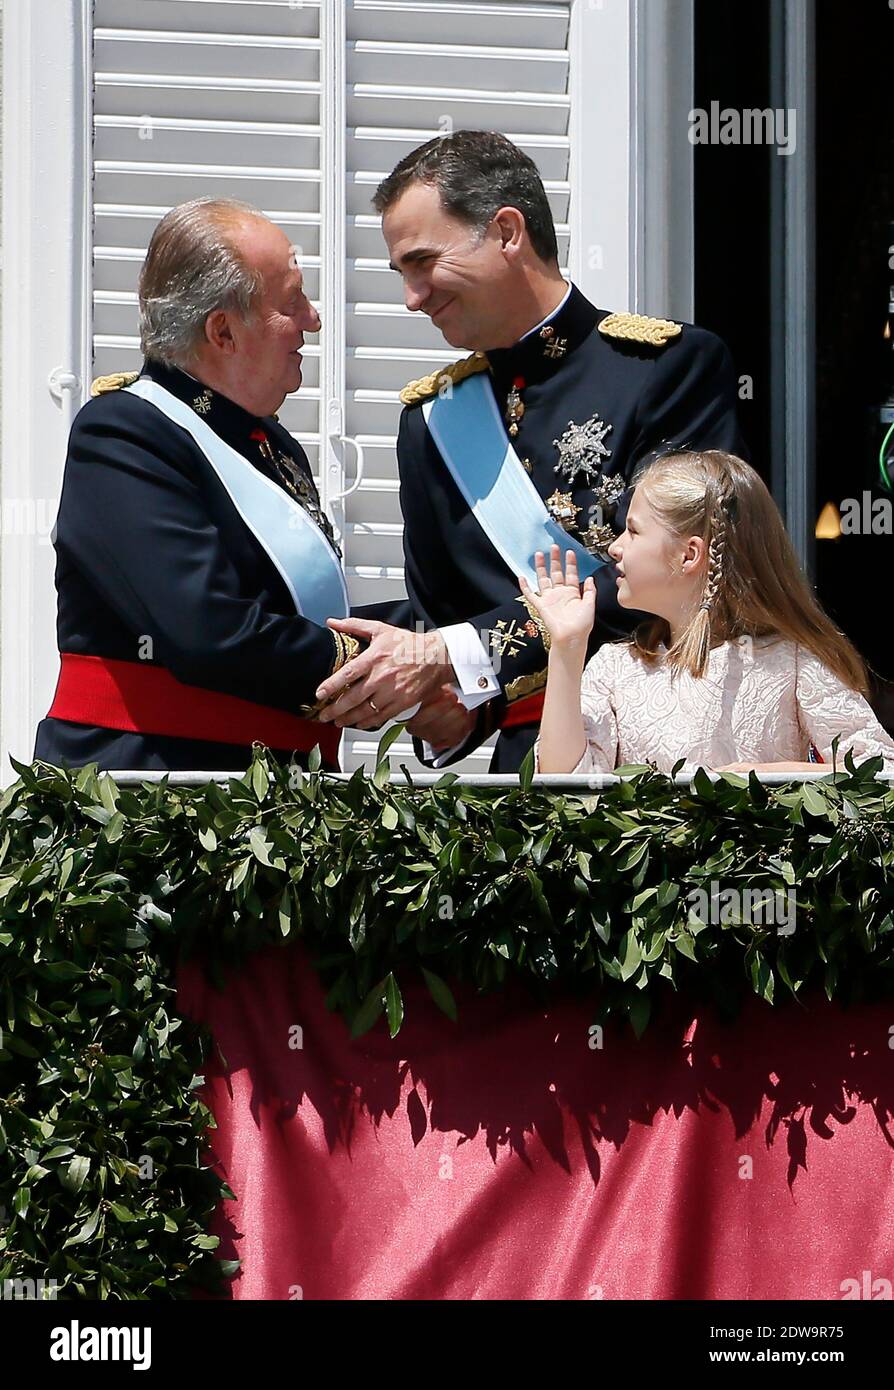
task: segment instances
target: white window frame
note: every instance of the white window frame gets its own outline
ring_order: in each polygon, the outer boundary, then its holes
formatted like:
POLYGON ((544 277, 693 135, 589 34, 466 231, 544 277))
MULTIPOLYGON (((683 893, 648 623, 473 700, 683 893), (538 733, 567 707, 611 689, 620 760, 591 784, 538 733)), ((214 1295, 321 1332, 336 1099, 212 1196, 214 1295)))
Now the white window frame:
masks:
POLYGON ((71 420, 89 392, 92 314, 91 224, 92 7, 88 0, 46 0, 39 5, 23 0, 6 0, 3 11, 3 139, 2 470, 0 477, 0 741, 2 784, 13 780, 9 754, 26 763, 31 760, 37 723, 47 713, 58 670, 55 630, 54 552, 46 534, 11 533, 10 516, 31 504, 38 520, 58 498, 71 420))

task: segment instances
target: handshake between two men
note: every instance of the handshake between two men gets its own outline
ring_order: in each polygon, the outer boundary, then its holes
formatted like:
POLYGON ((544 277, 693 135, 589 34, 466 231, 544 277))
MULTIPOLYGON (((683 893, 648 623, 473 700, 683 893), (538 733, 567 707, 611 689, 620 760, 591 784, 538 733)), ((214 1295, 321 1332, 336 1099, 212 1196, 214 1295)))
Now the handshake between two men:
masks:
POLYGON ((416 633, 375 620, 350 617, 326 620, 330 628, 368 643, 367 647, 319 686, 315 696, 323 706, 318 716, 321 722, 375 731, 392 719, 409 717, 408 731, 437 751, 461 745, 469 736, 476 725, 476 714, 462 703, 444 638, 437 630, 416 633))

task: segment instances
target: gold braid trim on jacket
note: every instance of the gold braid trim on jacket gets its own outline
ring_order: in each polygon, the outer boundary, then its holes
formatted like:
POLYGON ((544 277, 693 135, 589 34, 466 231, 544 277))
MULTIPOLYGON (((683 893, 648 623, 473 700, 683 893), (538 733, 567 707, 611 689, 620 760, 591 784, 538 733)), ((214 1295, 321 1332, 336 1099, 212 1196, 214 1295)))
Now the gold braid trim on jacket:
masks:
POLYGON ((426 376, 408 383, 400 393, 400 401, 408 407, 437 395, 446 381, 458 384, 469 376, 489 369, 489 361, 483 352, 475 352, 471 356, 450 364, 426 376))

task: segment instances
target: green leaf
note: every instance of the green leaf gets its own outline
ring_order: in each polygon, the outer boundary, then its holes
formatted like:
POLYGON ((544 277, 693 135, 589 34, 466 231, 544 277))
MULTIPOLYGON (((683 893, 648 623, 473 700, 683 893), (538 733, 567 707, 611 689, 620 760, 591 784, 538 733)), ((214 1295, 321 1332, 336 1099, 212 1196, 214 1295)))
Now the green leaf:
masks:
POLYGON ((774 991, 774 979, 772 970, 768 962, 760 953, 756 952, 753 956, 751 962, 751 976, 753 985, 756 992, 769 1003, 773 1003, 774 991))
POLYGON ((663 882, 658 888, 656 899, 656 905, 661 909, 665 908, 678 899, 680 892, 680 888, 679 884, 670 882, 663 882))
POLYGON ((43 972, 52 979, 63 981, 68 981, 80 978, 85 974, 84 970, 72 961, 64 960, 44 962, 42 966, 43 972))
POLYGON ((698 766, 692 778, 692 789, 697 793, 700 798, 707 800, 716 800, 716 794, 715 788, 710 776, 703 766, 698 766))
POLYGON ((674 946, 678 952, 692 961, 697 963, 698 958, 695 952, 694 940, 691 934, 687 931, 681 930, 674 939, 674 946))
POLYGON ((10 1032, 3 1032, 4 1047, 10 1052, 32 1060, 39 1058, 41 1054, 38 1049, 15 1034, 10 1032))
POLYGON ((98 786, 100 798, 105 808, 111 813, 116 813, 118 802, 118 791, 115 780, 105 773, 98 781, 98 786))
POLYGON ((245 880, 252 865, 252 855, 241 859, 233 872, 227 881, 226 887, 230 892, 239 887, 245 880))
POLYGON ((437 1006, 456 1023, 458 1017, 455 999, 449 987, 441 977, 423 966, 421 967, 423 976, 433 999, 437 1006))
POLYGON ((621 980, 628 980, 636 973, 642 962, 642 949, 635 930, 631 927, 625 935, 621 943, 620 951, 621 963, 621 980))
POLYGON ((354 1017, 351 1029, 352 1037, 357 1038, 369 1030, 375 1024, 385 1007, 385 978, 382 978, 368 993, 354 1017))
POLYGON ((548 920, 552 920, 550 909, 543 890, 542 881, 530 868, 525 868, 525 875, 531 887, 534 900, 540 915, 548 920))
POLYGON ((631 1001, 629 1009, 629 1017, 637 1040, 642 1037, 648 1024, 651 1011, 651 998, 647 993, 641 992, 631 1001))
POLYGON ((92 1214, 81 1226, 76 1234, 64 1241, 63 1248, 85 1243, 95 1234, 101 1217, 101 1208, 98 1207, 92 1214))
POLYGON ((270 784, 267 771, 262 761, 257 760, 252 763, 251 774, 251 786, 260 803, 266 800, 270 784))
POLYGON ((618 862, 618 868, 620 872, 627 872, 639 865, 649 852, 649 842, 644 840, 630 845, 620 858, 618 862))
POLYGON ((400 1029, 404 1015, 404 1008, 402 996, 396 979, 393 974, 389 974, 385 983, 385 1000, 390 1037, 395 1037, 400 1029))
POLYGON ((109 843, 115 843, 121 839, 127 823, 125 817, 119 812, 115 812, 108 821, 103 832, 103 838, 109 843))
POLYGON ((79 1191, 83 1186, 90 1169, 91 1161, 89 1157, 82 1155, 75 1155, 71 1160, 62 1179, 63 1185, 73 1192, 79 1191))
MULTIPOLYGON (((249 842, 252 852, 257 860, 265 866, 271 866, 270 852, 275 848, 267 837, 262 827, 254 825, 249 834, 249 842)), ((255 765, 256 772, 259 765, 255 765)))
POLYGON ((531 856, 536 866, 540 867, 548 853, 554 837, 554 831, 550 830, 535 844, 531 852, 531 856))
POLYGON ((365 941, 366 929, 365 909, 366 903, 366 882, 362 879, 358 884, 353 896, 348 918, 348 940, 353 950, 357 951, 361 949, 365 941))
POLYGON ((56 1158, 67 1156, 73 1152, 73 1147, 71 1144, 63 1143, 53 1146, 43 1157, 44 1162, 47 1163, 56 1158))
POLYGON ((200 830, 198 838, 203 848, 212 853, 217 848, 218 842, 217 836, 213 828, 209 826, 200 830))
POLYGON ((829 811, 829 805, 826 799, 818 789, 811 782, 803 782, 801 792, 804 806, 810 814, 820 817, 828 816, 829 811))
POLYGON ((398 722, 388 729, 379 740, 377 748, 376 763, 377 767, 386 762, 388 750, 401 735, 404 731, 406 726, 404 722, 398 722))

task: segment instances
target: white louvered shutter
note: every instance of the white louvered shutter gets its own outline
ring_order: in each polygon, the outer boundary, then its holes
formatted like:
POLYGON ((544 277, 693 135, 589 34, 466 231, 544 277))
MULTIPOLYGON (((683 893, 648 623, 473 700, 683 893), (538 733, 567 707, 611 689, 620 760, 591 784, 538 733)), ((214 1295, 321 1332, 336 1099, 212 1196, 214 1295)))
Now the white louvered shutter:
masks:
MULTIPOLYGON (((388 268, 388 256, 370 200, 379 181, 414 147, 448 129, 493 129, 506 134, 534 158, 544 178, 558 228, 561 263, 567 261, 569 188, 569 3, 483 3, 479 0, 353 0, 347 11, 347 267, 346 362, 347 432, 360 440, 365 456, 364 481, 347 502, 346 536, 352 598, 357 603, 405 595, 395 443, 400 408, 398 393, 406 382, 464 355, 449 347, 426 316, 406 310, 401 278, 388 268)), ((371 759, 379 735, 348 730, 341 759, 347 770, 371 759)), ((451 770, 487 772, 494 740, 451 770)), ((392 761, 417 768, 408 737, 391 746, 392 761)))
MULTIPOLYGON (((97 374, 140 366, 136 281, 153 227, 172 205, 203 195, 234 196, 261 208, 300 247, 309 297, 318 301, 320 257, 320 5, 267 3, 263 0, 96 0, 94 15, 94 367, 97 374)), ((302 391, 285 402, 279 417, 304 446, 316 472, 319 440, 319 345, 307 341, 302 391)))

